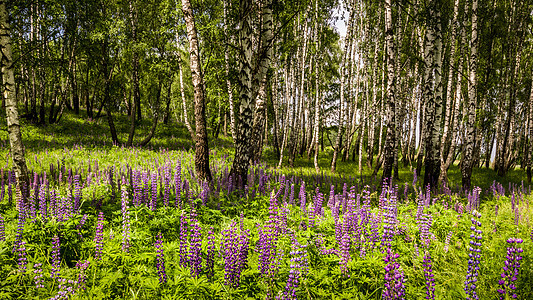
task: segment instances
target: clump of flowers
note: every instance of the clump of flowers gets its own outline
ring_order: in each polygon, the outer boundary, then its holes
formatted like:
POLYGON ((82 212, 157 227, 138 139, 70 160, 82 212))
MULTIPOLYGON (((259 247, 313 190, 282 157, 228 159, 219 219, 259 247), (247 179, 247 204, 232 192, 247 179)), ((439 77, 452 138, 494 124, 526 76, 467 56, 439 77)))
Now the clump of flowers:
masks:
POLYGON ((123 234, 122 245, 122 249, 124 252, 128 252, 130 245, 130 218, 129 213, 128 198, 128 194, 126 189, 123 189, 122 192, 122 224, 123 234))
POLYGON ((189 259, 191 270, 191 276, 198 277, 201 271, 201 260, 202 262, 201 253, 201 228, 196 221, 192 226, 191 238, 189 252, 189 259))
POLYGON ((34 276, 34 280, 36 288, 44 288, 43 282, 44 284, 43 275, 42 264, 40 263, 35 263, 34 266, 33 273, 35 274, 34 276))
POLYGON ((435 299, 435 281, 433 271, 431 256, 429 252, 425 252, 427 253, 424 256, 423 264, 424 270, 424 274, 426 282, 426 295, 427 295, 425 299, 435 299))
POLYGON ((165 265, 163 249, 163 245, 162 236, 160 232, 159 232, 155 241, 154 245, 156 249, 156 267, 159 278, 159 283, 163 284, 167 282, 167 277, 165 269, 165 265))
POLYGON ((18 262, 19 270, 21 273, 25 273, 26 272, 27 264, 27 260, 26 255, 27 257, 26 246, 25 248, 26 242, 22 240, 17 243, 17 247, 16 251, 18 255, 18 262))
POLYGON ((76 263, 76 267, 79 271, 78 276, 78 280, 76 284, 78 289, 85 290, 86 286, 86 281, 87 277, 85 272, 88 267, 90 263, 88 260, 84 260, 86 261, 79 261, 76 263))
POLYGON ((392 252, 390 248, 387 248, 387 254, 384 259, 385 264, 386 262, 385 271, 385 279, 384 290, 382 296, 384 300, 400 299, 404 299, 405 294, 404 279, 404 273, 400 269, 400 264, 396 260, 400 255, 392 252))
POLYGON ((522 258, 520 254, 524 251, 519 245, 524 241, 519 238, 511 238, 507 240, 508 245, 505 265, 502 270, 504 270, 498 283, 499 283, 500 287, 498 291, 500 295, 499 299, 507 299, 506 296, 513 298, 517 298, 517 294, 513 291, 517 288, 514 283, 517 279, 519 274, 520 262, 522 258))
POLYGON ((4 218, 0 213, 0 241, 5 241, 5 222, 4 218))
POLYGON ((51 278, 58 278, 60 274, 61 257, 60 256, 60 240, 57 234, 53 237, 52 244, 52 263, 51 274, 51 278))
POLYGON ((98 221, 96 227, 96 231, 94 240, 95 244, 95 260, 99 260, 102 258, 103 244, 103 228, 104 216, 103 212, 99 212, 98 221))
POLYGON ((208 232, 207 240, 207 249, 206 266, 207 276, 210 280, 214 275, 214 263, 216 247, 215 244, 215 236, 213 232, 213 228, 211 227, 208 232))
POLYGON ((466 300, 478 300, 479 298, 476 291, 477 278, 479 274, 481 254, 481 249, 482 231, 478 228, 482 225, 479 219, 481 215, 478 211, 474 210, 472 214, 473 216, 471 219, 472 224, 471 229, 472 232, 470 236, 471 237, 469 249, 468 272, 466 277, 465 286, 465 291, 467 295, 466 300))
POLYGON ((284 290, 282 295, 276 297, 276 299, 283 300, 297 300, 296 291, 301 281, 301 278, 307 273, 308 269, 308 255, 305 249, 307 247, 306 245, 302 246, 298 242, 294 237, 292 243, 292 248, 290 254, 291 258, 290 261, 290 265, 289 276, 284 290))
POLYGON ((229 228, 222 231, 222 235, 221 252, 223 257, 225 270, 225 284, 234 288, 239 287, 241 273, 247 265, 249 245, 249 235, 248 231, 241 232, 241 234, 237 234, 237 224, 234 220, 231 224, 229 228))

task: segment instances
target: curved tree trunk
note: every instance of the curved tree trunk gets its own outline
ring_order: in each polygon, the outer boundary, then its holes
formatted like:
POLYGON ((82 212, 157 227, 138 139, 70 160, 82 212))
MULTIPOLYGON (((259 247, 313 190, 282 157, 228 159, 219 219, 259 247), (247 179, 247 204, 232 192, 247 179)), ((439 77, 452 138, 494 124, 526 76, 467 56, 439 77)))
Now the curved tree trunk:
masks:
MULTIPOLYGON (((11 156, 13 163, 17 185, 17 192, 25 198, 28 194, 29 190, 28 185, 28 171, 25 160, 24 153, 24 147, 22 141, 16 95, 15 94, 15 83, 13 65, 11 37, 10 36, 10 26, 8 22, 9 19, 5 1, 0 0, 0 57, 1 75, 3 83, 3 90, 2 94, 5 102, 7 125, 11 151, 11 156)), ((19 202, 17 202, 17 209, 19 209, 19 202)))
POLYGON ((182 8, 185 20, 187 31, 187 36, 189 41, 190 61, 191 73, 194 90, 195 104, 195 117, 196 127, 195 150, 195 170, 197 175, 200 180, 212 181, 212 177, 209 165, 209 153, 205 111, 205 95, 203 77, 201 68, 198 38, 192 8, 189 0, 182 0, 182 8))

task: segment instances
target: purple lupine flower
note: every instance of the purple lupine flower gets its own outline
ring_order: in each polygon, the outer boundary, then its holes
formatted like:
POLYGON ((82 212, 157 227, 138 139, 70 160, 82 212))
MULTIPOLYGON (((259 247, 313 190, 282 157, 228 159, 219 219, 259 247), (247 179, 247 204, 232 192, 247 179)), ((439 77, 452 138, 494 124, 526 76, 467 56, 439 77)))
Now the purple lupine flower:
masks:
POLYGON ((42 218, 46 221, 47 214, 46 197, 46 184, 42 184, 39 191, 39 210, 42 218))
POLYGON ((165 265, 163 249, 163 244, 161 232, 159 232, 155 241, 154 245, 156 249, 156 267, 159 279, 160 284, 163 284, 167 282, 167 277, 165 269, 165 265))
POLYGON ((208 279, 211 279, 214 275, 214 262, 216 249, 215 242, 215 236, 213 232, 213 227, 211 227, 208 232, 207 241, 207 248, 206 267, 207 275, 208 279))
POLYGON ((180 220, 180 232, 179 237, 180 245, 179 249, 180 259, 180 266, 184 267, 188 265, 189 261, 187 255, 188 251, 187 238, 187 221, 185 215, 186 214, 182 214, 180 220))
MULTIPOLYGON (((202 189, 199 195, 200 199, 202 200, 202 204, 205 205, 207 201, 210 190, 209 189, 209 185, 207 181, 204 181, 202 184, 202 189)), ((253 199, 253 196, 252 197, 253 199)))
POLYGON ((507 240, 508 245, 505 265, 502 270, 504 270, 498 283, 499 283, 500 287, 498 291, 501 295, 498 299, 508 299, 507 296, 511 298, 517 298, 517 294, 513 291, 517 288, 514 283, 517 279, 519 274, 520 262, 522 260, 522 256, 520 255, 523 251, 519 245, 524 241, 519 238, 511 238, 507 240))
POLYGON ((58 235, 57 234, 53 236, 52 243, 52 249, 51 278, 59 278, 60 272, 61 261, 60 244, 60 240, 58 235))
POLYGON ((4 170, 2 169, 0 169, 0 202, 3 201, 5 194, 5 189, 4 174, 4 170))
POLYGON ((396 214, 397 210, 396 208, 397 202, 396 194, 394 188, 387 189, 388 198, 382 194, 383 210, 384 221, 383 230, 382 244, 390 247, 391 243, 394 239, 395 227, 397 222, 397 218, 396 214))
POLYGON ((50 300, 68 300, 70 295, 72 295, 75 293, 74 286, 75 282, 72 280, 68 280, 64 278, 59 278, 58 281, 58 286, 59 290, 57 295, 54 297, 50 298, 50 300))
POLYGON ((79 261, 76 263, 76 267, 78 270, 78 280, 76 284, 78 290, 85 290, 86 288, 86 281, 87 277, 85 272, 88 267, 90 263, 88 260, 82 261, 84 262, 79 261))
POLYGON ((82 198, 82 192, 80 182, 80 175, 75 175, 74 178, 74 208, 73 206, 74 211, 78 211, 80 207, 80 203, 82 198))
POLYGON ((259 239, 256 245, 259 253, 259 262, 258 267, 260 272, 262 276, 269 277, 273 277, 277 273, 277 269, 275 267, 277 263, 276 260, 276 256, 277 242, 278 238, 275 226, 270 220, 263 226, 258 225, 259 239))
POLYGON ((95 244, 95 260, 101 260, 102 256, 103 246, 103 230, 104 216, 103 212, 99 212, 98 221, 96 227, 96 231, 94 240, 95 244))
POLYGON ((151 177, 151 192, 150 207, 152 211, 155 211, 157 207, 157 172, 152 172, 151 177))
POLYGON ((150 184, 149 171, 145 171, 147 172, 142 172, 142 183, 143 181, 142 195, 141 202, 147 206, 150 204, 150 184))
POLYGON ((453 231, 449 231, 446 237, 445 241, 445 245, 443 250, 447 253, 449 249, 449 246, 451 238, 453 234, 453 231))
POLYGON ((294 205, 294 184, 291 184, 290 189, 289 203, 290 205, 294 205))
POLYGON ((202 262, 201 253, 201 229, 197 222, 195 222, 192 227, 191 239, 189 251, 189 258, 191 270, 191 276, 196 277, 200 276, 201 268, 201 260, 202 262))
POLYGON ((19 245, 18 245, 22 240, 25 222, 24 213, 24 211, 20 211, 22 212, 19 212, 18 216, 17 233, 15 237, 14 246, 12 252, 14 253, 19 250, 18 249, 19 245))
POLYGON ((176 165, 176 167, 174 177, 175 197, 176 198, 175 202, 175 206, 178 207, 181 205, 181 191, 182 187, 181 174, 181 163, 179 160, 176 165))
POLYGON ((350 251, 350 244, 351 242, 349 234, 346 230, 342 236, 341 241, 339 246, 340 250, 341 257, 339 262, 341 271, 342 274, 347 277, 350 277, 349 271, 347 266, 349 261, 351 260, 350 251))
POLYGON ((305 246, 300 245, 295 238, 293 238, 290 263, 289 275, 282 297, 277 299, 290 300, 297 300, 296 291, 300 282, 300 278, 307 273, 308 264, 307 251, 305 251, 305 246))
POLYGON ((1 213, 0 216, 0 241, 5 241, 5 220, 1 213))
POLYGON ((241 270, 239 268, 239 260, 240 254, 238 242, 237 232, 237 225, 235 221, 233 221, 228 229, 224 229, 222 232, 221 251, 222 257, 224 262, 225 276, 225 285, 235 288, 239 287, 241 270))
POLYGON ((26 242, 22 240, 16 243, 16 250, 18 258, 18 264, 19 270, 21 273, 25 273, 27 268, 27 260, 26 255, 27 257, 26 246, 25 248, 26 242))
POLYGON ((122 215, 122 224, 123 234, 122 245, 122 249, 125 253, 129 251, 130 243, 130 222, 129 209, 128 202, 129 202, 127 189, 126 191, 125 187, 122 191, 121 199, 122 215))
POLYGON ((305 187, 305 183, 303 180, 300 187, 299 199, 300 197, 300 206, 301 210, 305 213, 306 209, 306 198, 305 187))
POLYGON ((434 300, 435 298, 435 281, 433 271, 432 262, 430 254, 427 250, 426 252, 423 261, 424 272, 426 287, 426 295, 427 295, 425 299, 430 299, 434 300))
POLYGON ((471 228, 472 232, 470 236, 471 237, 469 249, 468 272, 466 277, 465 284, 466 300, 479 300, 476 290, 478 273, 480 268, 481 249, 482 231, 478 228, 482 225, 479 219, 482 215, 474 209, 473 213, 473 217, 471 219, 472 224, 471 228))
POLYGON ((33 268, 34 277, 33 277, 36 288, 44 288, 43 282, 44 284, 42 265, 41 263, 37 263, 35 264, 34 265, 34 270, 33 268))
POLYGON ((59 211, 57 197, 57 193, 55 189, 51 189, 49 194, 50 200, 49 199, 50 203, 49 206, 50 210, 49 212, 51 216, 56 218, 59 219, 59 211))
POLYGON ((77 225, 76 226, 77 231, 78 229, 78 235, 81 237, 79 238, 83 238, 81 231, 81 230, 83 227, 87 219, 88 215, 86 214, 84 214, 77 225))
POLYGON ((171 171, 169 166, 165 166, 164 171, 164 195, 163 197, 164 201, 164 205, 168 207, 169 206, 170 192, 171 171))
POLYGON ((142 200, 142 193, 141 176, 141 172, 138 170, 133 170, 133 178, 132 182, 133 190, 133 204, 134 206, 138 206, 141 204, 142 200))
POLYGON ((392 253, 391 249, 387 247, 387 254, 384 259, 385 264, 386 262, 385 271, 385 280, 383 293, 381 297, 385 300, 400 299, 404 299, 405 293, 405 289, 404 284, 405 280, 403 271, 400 270, 400 264, 396 260, 400 255, 396 253, 392 253))

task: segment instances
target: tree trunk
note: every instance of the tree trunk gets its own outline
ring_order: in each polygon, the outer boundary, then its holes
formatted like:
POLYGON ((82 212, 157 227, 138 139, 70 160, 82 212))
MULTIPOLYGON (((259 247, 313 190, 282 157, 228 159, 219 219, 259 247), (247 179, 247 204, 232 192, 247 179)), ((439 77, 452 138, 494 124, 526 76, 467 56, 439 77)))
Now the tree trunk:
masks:
POLYGON ((424 186, 430 185, 432 187, 436 186, 440 171, 440 143, 441 139, 440 132, 440 125, 442 117, 442 94, 443 90, 441 73, 442 65, 442 39, 440 13, 438 1, 432 1, 429 6, 429 23, 426 32, 425 68, 424 83, 424 96, 426 104, 426 119, 425 153, 425 161, 424 186), (435 87, 433 91, 432 87, 433 83, 435 87), (434 80, 432 75, 434 72, 434 80))
MULTIPOLYGON (((138 74, 139 64, 138 52, 134 49, 133 51, 132 70, 133 96, 133 101, 131 113, 130 118, 130 127, 128 139, 126 144, 127 148, 132 146, 135 133, 136 125, 136 121, 140 121, 141 119, 140 91, 138 74)), ((131 2, 135 0, 130 0, 129 5, 129 10, 131 22, 132 30, 132 40, 134 44, 137 42, 137 32, 136 28, 137 24, 137 12, 136 8, 131 2)))
POLYGON ((395 54, 394 45, 394 35, 393 28, 391 0, 385 0, 385 37, 386 45, 387 67, 387 80, 386 101, 387 105, 386 110, 387 133, 384 148, 384 158, 383 173, 381 183, 385 180, 390 180, 392 175, 392 170, 394 162, 394 149, 396 132, 395 119, 395 89, 394 58, 395 54))
MULTIPOLYGON (((230 128, 232 137, 234 144, 236 141, 235 117, 233 99, 233 91, 232 84, 230 79, 229 56, 229 50, 227 44, 225 46, 225 66, 226 82, 228 94, 229 109, 230 121, 230 128)), ((227 22, 228 22, 227 15, 227 1, 223 1, 224 9, 224 33, 226 37, 228 37, 227 22)))
POLYGON ((253 85, 254 91, 253 95, 256 100, 255 110, 253 122, 252 139, 252 150, 251 157, 254 161, 258 161, 260 159, 262 152, 261 136, 264 130, 266 109, 267 85, 267 72, 270 66, 273 49, 272 24, 272 0, 267 0, 264 4, 262 15, 263 19, 262 24, 262 33, 258 60, 257 70, 253 85))
MULTIPOLYGON (((463 64, 463 60, 462 51, 460 51, 459 56, 456 86, 455 94, 454 98, 450 98, 448 101, 454 100, 451 116, 452 122, 451 128, 457 133, 455 135, 459 136, 458 124, 459 114, 459 108, 461 101, 462 77, 463 64)), ((447 155, 444 160, 441 164, 441 168, 438 182, 441 183, 446 180, 447 182, 447 171, 450 166, 453 162, 455 155, 456 142, 458 137, 452 135, 450 138, 450 144, 449 149, 447 155)), ((464 44, 464 33, 461 40, 461 44, 464 44)))
POLYGON ((197 176, 200 180, 212 181, 212 177, 209 165, 209 155, 208 140, 206 124, 206 118, 205 95, 203 77, 201 66, 197 33, 192 8, 189 0, 182 0, 182 8, 185 20, 187 31, 187 36, 189 41, 190 61, 191 73, 194 90, 195 104, 195 116, 196 128, 195 149, 195 169, 197 176))
MULTIPOLYGON (((445 163, 446 152, 445 154, 446 147, 449 143, 449 131, 452 117, 453 107, 453 83, 454 69, 456 57, 457 44, 457 22, 460 2, 459 0, 455 0, 453 18, 451 25, 452 29, 450 40, 452 44, 451 47, 450 58, 448 70, 448 76, 446 94, 446 104, 444 124, 443 133, 440 147, 441 165, 445 163)), ((438 182, 441 183, 442 179, 442 167, 438 182)))
MULTIPOLYGON (((5 102, 7 126, 10 144, 10 151, 16 178, 17 186, 17 193, 20 193, 24 198, 29 194, 28 179, 28 171, 25 160, 24 153, 24 149, 20 127, 16 96, 14 92, 15 84, 12 53, 12 46, 10 34, 10 26, 8 22, 9 18, 6 8, 6 1, 0 0, 0 57, 1 75, 3 83, 3 98, 5 102)), ((17 202, 17 210, 19 208, 17 202)))
POLYGON ((333 157, 331 163, 331 172, 335 172, 336 168, 337 158, 341 150, 342 140, 343 135, 344 131, 344 126, 345 114, 347 110, 346 102, 345 98, 346 72, 346 66, 350 61, 350 56, 352 48, 352 29, 354 21, 355 15, 355 9, 356 8, 352 7, 348 24, 346 32, 345 42, 345 47, 344 52, 342 57, 340 75, 340 90, 339 111, 339 115, 337 136, 335 140, 335 144, 334 148, 333 157))
POLYGON ((183 79, 183 64, 181 58, 179 60, 179 73, 180 89, 180 93, 182 101, 183 113, 183 117, 184 123, 188 131, 191 136, 192 141, 196 140, 195 139, 195 134, 192 128, 188 118, 188 111, 186 101, 184 86, 183 79))
POLYGON ((531 89, 529 92, 529 128, 525 130, 529 130, 529 135, 527 143, 527 154, 528 152, 527 161, 527 181, 530 185, 531 183, 531 168, 533 165, 533 78, 531 81, 531 89))
POLYGON ((477 78, 476 74, 478 61, 478 55, 477 51, 478 43, 477 18, 478 2, 477 0, 473 0, 472 5, 472 15, 471 42, 470 47, 471 51, 470 56, 469 70, 468 93, 467 110, 466 109, 467 114, 466 133, 464 141, 464 150, 461 167, 462 181, 463 190, 468 190, 471 186, 472 164, 475 133, 476 108, 477 96, 477 78))

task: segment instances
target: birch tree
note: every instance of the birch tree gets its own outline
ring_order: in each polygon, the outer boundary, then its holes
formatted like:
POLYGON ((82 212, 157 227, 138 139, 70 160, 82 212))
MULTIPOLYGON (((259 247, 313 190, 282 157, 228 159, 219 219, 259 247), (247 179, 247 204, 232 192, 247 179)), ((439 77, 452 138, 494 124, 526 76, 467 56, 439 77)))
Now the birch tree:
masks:
POLYGON ((209 164, 209 153, 205 111, 205 94, 203 76, 201 65, 197 32, 192 8, 189 0, 182 0, 182 9, 186 25, 187 35, 189 42, 190 61, 191 75, 194 89, 196 134, 195 139, 195 170, 198 177, 202 180, 212 181, 212 177, 209 164))
POLYGON ((461 165, 462 185, 465 190, 470 189, 471 185, 471 179, 473 163, 473 156, 475 133, 476 107, 477 97, 477 75, 478 53, 477 49, 478 45, 478 17, 477 13, 478 7, 478 0, 472 0, 472 6, 471 8, 472 18, 470 48, 469 75, 468 86, 468 98, 466 102, 466 112, 467 116, 465 137, 464 142, 464 151, 461 165))
POLYGON ((389 180, 391 179, 394 162, 394 152, 396 132, 395 115, 395 74, 394 70, 395 66, 394 60, 395 56, 393 23, 392 18, 392 0, 385 0, 385 32, 386 54, 387 77, 386 92, 386 124, 387 128, 386 137, 384 148, 384 159, 382 181, 389 180))
POLYGON ((28 171, 24 155, 24 149, 20 127, 20 123, 15 92, 15 84, 11 37, 10 32, 9 16, 6 7, 6 0, 0 0, 0 63, 3 88, 2 95, 5 103, 7 124, 10 146, 10 151, 14 169, 18 193, 24 197, 29 193, 28 180, 28 171))

